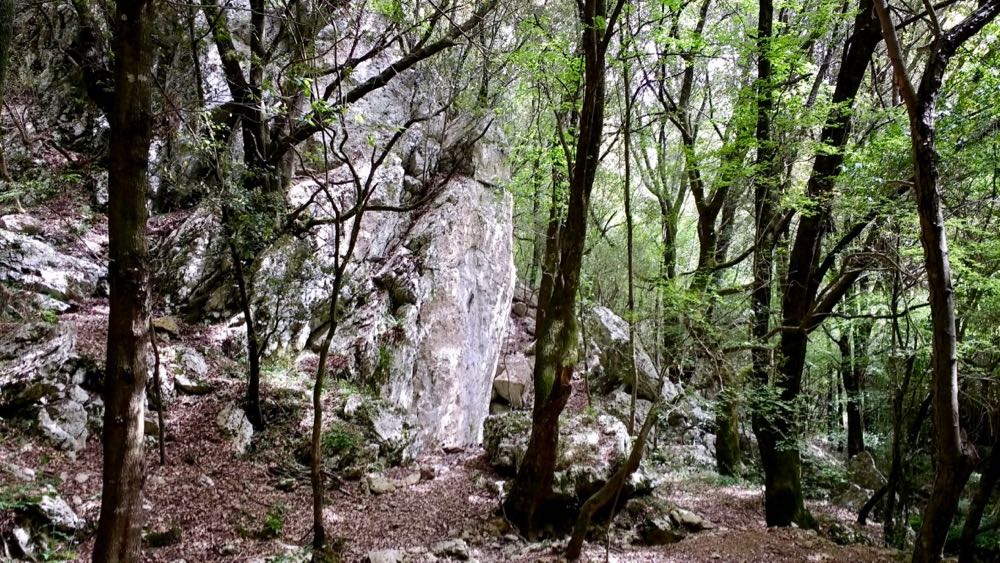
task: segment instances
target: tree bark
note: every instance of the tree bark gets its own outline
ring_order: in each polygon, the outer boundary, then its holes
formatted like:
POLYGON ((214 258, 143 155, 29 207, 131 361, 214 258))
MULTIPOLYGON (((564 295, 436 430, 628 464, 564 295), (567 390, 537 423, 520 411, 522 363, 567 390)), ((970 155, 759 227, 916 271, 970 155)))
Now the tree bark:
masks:
MULTIPOLYGON (((853 345, 854 336, 850 333, 845 333, 836 341, 841 355, 840 373, 846 397, 847 441, 847 455, 848 459, 864 451, 863 426, 863 420, 861 406, 861 381, 863 377, 864 369, 858 352, 853 345)), ((859 333, 858 342, 865 342, 865 337, 859 333)))
POLYGON ((585 501, 581 509, 570 540, 566 549, 566 559, 571 560, 576 560, 580 557, 583 543, 592 519, 595 514, 617 498, 626 481, 637 469, 641 461, 650 432, 659 416, 660 406, 655 404, 648 413, 641 429, 632 446, 629 456, 619 469, 615 472, 601 488, 585 501))
POLYGON ((92 561, 104 563, 137 562, 140 558, 142 515, 144 394, 148 372, 146 353, 149 342, 149 293, 148 248, 146 234, 148 179, 148 156, 151 134, 151 39, 152 7, 143 0, 117 0, 114 23, 114 106, 110 116, 109 201, 109 277, 110 290, 106 377, 104 391, 105 414, 102 434, 104 462, 101 511, 92 561))
POLYGON ((931 367, 932 418, 935 432, 936 466, 931 496, 926 505, 913 556, 913 563, 935 562, 941 560, 949 528, 957 510, 960 495, 969 477, 976 458, 975 448, 964 441, 960 424, 958 396, 957 349, 954 294, 946 234, 939 190, 938 156, 935 144, 935 118, 936 100, 941 88, 948 63, 961 45, 977 33, 1000 13, 1000 0, 981 1, 976 10, 951 29, 938 35, 933 44, 918 89, 914 89, 903 60, 893 21, 885 0, 874 0, 898 88, 909 116, 914 182, 924 259, 928 280, 933 335, 931 367))
MULTIPOLYGON (((782 331, 780 341, 780 365, 774 384, 777 395, 774 399, 781 403, 773 416, 759 418, 756 431, 760 446, 765 475, 765 505, 768 525, 787 526, 796 523, 802 526, 812 526, 815 522, 804 506, 801 484, 800 457, 795 438, 798 434, 798 420, 793 406, 801 391, 803 370, 805 365, 808 330, 816 325, 811 320, 822 276, 817 274, 822 243, 829 223, 830 197, 843 160, 843 148, 847 141, 851 123, 850 103, 855 99, 871 56, 880 39, 878 23, 872 14, 870 0, 861 0, 852 35, 848 41, 832 98, 833 109, 828 116, 821 135, 821 140, 825 148, 817 154, 807 187, 807 194, 819 207, 815 213, 801 216, 790 254, 782 299, 782 326, 798 326, 801 330, 782 331)), ((770 23, 766 32, 760 30, 758 40, 770 36, 770 23)))
POLYGON ((623 90, 625 99, 624 110, 623 144, 624 172, 624 200, 626 220, 627 282, 627 303, 629 334, 630 378, 633 383, 631 392, 628 429, 629 433, 634 433, 635 428, 636 405, 638 393, 638 370, 636 360, 635 294, 634 271, 634 226, 632 206, 631 142, 632 132, 631 128, 634 97, 631 87, 631 67, 628 61, 626 52, 623 74, 623 90))
POLYGON ((995 438, 992 449, 978 487, 970 505, 963 528, 959 548, 959 563, 974 563, 976 559, 976 540, 981 522, 1000 477, 1000 441, 995 438))
POLYGON ((619 0, 609 15, 605 0, 585 0, 581 5, 580 19, 583 26, 581 45, 584 58, 584 84, 575 155, 570 180, 569 198, 564 222, 550 221, 550 235, 547 242, 547 266, 542 279, 536 323, 539 337, 533 377, 535 394, 532 417, 532 427, 526 452, 505 504, 506 515, 528 536, 535 537, 539 509, 551 495, 559 438, 559 417, 571 394, 571 377, 577 361, 578 322, 574 311, 585 245, 590 198, 599 162, 604 118, 606 55, 610 36, 626 0, 619 0))

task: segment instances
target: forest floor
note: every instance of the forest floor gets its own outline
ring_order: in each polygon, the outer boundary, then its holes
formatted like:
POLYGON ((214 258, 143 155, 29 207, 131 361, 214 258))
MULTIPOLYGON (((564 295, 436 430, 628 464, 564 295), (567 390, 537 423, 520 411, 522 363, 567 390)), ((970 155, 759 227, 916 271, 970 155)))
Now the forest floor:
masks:
MULTIPOLYGON (((310 416, 303 393, 309 381, 293 381, 265 390, 268 429, 255 435, 249 454, 238 455, 214 423, 221 409, 241 397, 243 382, 233 376, 240 370, 215 363, 208 379, 215 391, 205 396, 178 395, 165 411, 166 464, 158 465, 155 440, 147 437, 147 474, 142 498, 146 531, 181 530, 176 544, 144 549, 144 560, 176 563, 210 561, 293 561, 311 539, 311 511, 307 468, 294 460, 295 449, 306 434, 301 422, 310 416)), ((441 541, 463 539, 472 558, 481 561, 556 561, 566 540, 530 543, 515 535, 503 517, 499 500, 504 481, 488 464, 481 448, 460 451, 426 453, 411 466, 391 469, 387 476, 402 484, 387 494, 372 495, 362 481, 339 481, 326 496, 325 520, 346 561, 362 561, 373 550, 391 549, 426 553, 441 541)), ((878 545, 879 527, 873 524, 861 531, 862 543, 842 547, 810 530, 765 528, 760 485, 726 483, 711 474, 678 471, 663 489, 666 501, 696 512, 715 526, 668 546, 648 547, 631 544, 613 527, 608 543, 587 543, 584 560, 688 562, 815 561, 885 562, 902 560, 899 553, 862 544, 878 545)), ((99 436, 92 433, 84 449, 72 456, 53 447, 20 424, 0 421, 0 490, 6 485, 8 463, 34 470, 37 482, 50 483, 87 525, 81 543, 67 546, 73 560, 89 561, 100 507, 102 454, 99 436)), ((65 217, 80 207, 79 194, 68 194, 31 213, 40 218, 47 239, 60 241, 65 251, 82 256, 96 253, 106 239, 106 223, 99 215, 84 236, 66 236, 65 217)), ((72 324, 78 333, 77 350, 81 355, 102 359, 106 339, 107 299, 91 298, 73 311, 60 316, 58 322, 72 324)), ((203 348, 213 347, 208 327, 184 326, 178 343, 203 348)), ((852 528, 853 514, 823 502, 811 502, 813 513, 852 528)), ((582 408, 585 399, 576 392, 570 408, 582 408)), ((151 225, 151 231, 170 229, 166 220, 151 225)), ((0 525, 8 517, 0 501, 0 525)))
MULTIPOLYGON (((148 470, 143 502, 147 530, 164 531, 176 525, 183 533, 178 544, 144 550, 144 560, 165 562, 290 560, 310 540, 311 512, 308 478, 304 468, 290 480, 287 473, 274 470, 291 465, 277 458, 280 447, 265 447, 244 456, 237 456, 212 422, 224 404, 236 398, 239 387, 234 381, 216 381, 229 385, 206 397, 178 397, 167 413, 167 464, 158 466, 155 444, 151 438, 147 450, 148 470)), ((563 541, 529 543, 513 534, 500 512, 497 491, 502 480, 488 465, 481 449, 453 452, 438 452, 420 457, 414 467, 392 469, 389 476, 401 480, 410 474, 415 482, 386 494, 371 495, 360 482, 342 482, 328 494, 325 514, 329 534, 338 539, 345 561, 363 561, 371 550, 428 548, 441 541, 461 538, 467 542, 472 558, 481 561, 558 561, 563 541)), ((678 474, 666 488, 669 502, 699 513, 716 527, 690 536, 673 545, 652 547, 624 544, 612 528, 607 556, 610 561, 717 562, 814 561, 889 562, 903 559, 897 552, 864 545, 839 546, 812 531, 797 529, 769 529, 764 526, 761 488, 746 483, 721 485, 708 474, 678 474)), ((8 438, 0 442, 0 459, 31 468, 56 483, 59 494, 93 527, 99 512, 101 480, 101 445, 94 436, 75 459, 26 437, 8 438)), ((823 502, 812 502, 809 507, 816 514, 850 527, 854 515, 823 502)), ((605 544, 587 543, 583 560, 605 561, 605 544)), ((91 538, 76 546, 76 560, 89 560, 93 542, 91 538)), ((873 545, 877 542, 879 527, 872 524, 864 531, 873 545)))

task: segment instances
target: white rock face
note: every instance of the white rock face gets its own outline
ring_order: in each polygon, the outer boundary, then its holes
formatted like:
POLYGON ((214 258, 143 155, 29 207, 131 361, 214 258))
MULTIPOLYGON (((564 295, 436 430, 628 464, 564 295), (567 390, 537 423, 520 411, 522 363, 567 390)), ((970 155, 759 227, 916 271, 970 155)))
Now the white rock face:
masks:
POLYGON ((76 333, 71 324, 30 323, 22 325, 14 332, 0 336, 0 412, 5 416, 13 416, 35 420, 38 431, 60 448, 74 453, 83 448, 88 437, 88 425, 98 421, 103 408, 100 399, 81 388, 88 376, 88 368, 76 354, 76 333))
POLYGON ((398 371, 389 383, 389 395, 411 403, 421 432, 426 441, 455 445, 478 443, 481 439, 483 421, 488 414, 493 378, 505 336, 515 274, 512 249, 512 202, 509 194, 500 195, 475 181, 463 179, 451 186, 445 198, 420 220, 412 231, 411 240, 425 238, 428 242, 419 259, 424 267, 419 284, 426 296, 418 305, 419 331, 412 372, 398 371))
POLYGON ((41 408, 38 415, 38 424, 42 433, 60 448, 71 451, 79 451, 85 446, 88 435, 87 425, 88 421, 88 414, 83 404, 72 400, 65 400, 55 404, 41 408))
MULTIPOLYGON (((427 198, 428 202, 403 212, 366 212, 339 297, 339 323, 330 351, 346 377, 376 392, 380 397, 403 411, 419 445, 467 445, 481 441, 482 423, 488 413, 499 355, 507 327, 514 282, 512 198, 499 187, 510 177, 499 126, 472 116, 439 116, 415 126, 404 135, 373 174, 371 205, 408 208, 427 198)), ((252 302, 257 324, 268 327, 265 355, 316 351, 327 333, 335 257, 344 257, 357 215, 340 223, 343 239, 337 245, 334 224, 318 226, 299 236, 283 236, 268 246, 252 267, 252 302)), ((240 317, 219 223, 206 208, 199 208, 156 247, 158 292, 183 311, 219 319, 240 317)), ((430 114, 440 103, 435 93, 447 91, 447 77, 414 71, 401 74, 384 87, 350 106, 342 135, 354 168, 363 180, 371 170, 369 139, 385 142, 389 131, 416 115, 430 114)), ((346 166, 329 169, 330 184, 323 190, 317 181, 325 172, 294 177, 286 198, 291 208, 303 207, 302 219, 332 219, 335 207, 348 210, 355 196, 346 166)), ((394 56, 361 63, 344 86, 349 87, 381 72, 394 56)), ((217 57, 210 47, 205 69, 209 91, 222 86, 217 57)))
POLYGON ((157 291, 167 299, 190 308, 199 307, 204 310, 217 311, 224 305, 226 291, 230 284, 218 285, 217 280, 221 277, 230 276, 228 254, 221 233, 221 227, 216 217, 206 208, 197 208, 188 218, 153 248, 152 253, 156 258, 154 276, 158 284, 157 291))
MULTIPOLYGON (((588 338, 593 340, 601 368, 599 379, 606 391, 622 383, 631 389, 632 381, 628 323, 608 308, 601 306, 595 306, 587 312, 585 319, 588 338)), ((639 381, 638 394, 642 399, 655 400, 660 396, 669 401, 678 395, 678 391, 672 382, 665 380, 661 384, 654 363, 646 351, 637 343, 635 354, 635 365, 639 381)))
POLYGON ((50 244, 30 236, 0 229, 0 280, 62 300, 80 299, 94 294, 98 289, 100 281, 105 272, 105 268, 93 262, 62 253, 50 244))

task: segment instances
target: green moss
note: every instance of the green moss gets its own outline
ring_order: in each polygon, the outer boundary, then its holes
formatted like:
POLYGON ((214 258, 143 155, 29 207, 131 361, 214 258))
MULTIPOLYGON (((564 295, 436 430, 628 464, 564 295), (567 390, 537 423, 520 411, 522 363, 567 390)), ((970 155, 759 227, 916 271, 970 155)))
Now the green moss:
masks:
POLYGON ((393 360, 393 355, 392 351, 388 345, 383 344, 379 347, 378 358, 375 373, 376 379, 380 382, 384 382, 388 381, 393 360))

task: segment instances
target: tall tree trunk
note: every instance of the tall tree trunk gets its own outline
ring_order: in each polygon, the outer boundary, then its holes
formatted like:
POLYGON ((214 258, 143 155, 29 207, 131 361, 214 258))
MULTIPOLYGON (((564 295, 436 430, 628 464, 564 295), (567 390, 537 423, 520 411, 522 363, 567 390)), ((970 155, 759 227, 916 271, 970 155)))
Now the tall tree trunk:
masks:
POLYGON ((863 382, 868 369, 867 346, 873 326, 872 319, 862 319, 857 323, 854 331, 847 335, 849 363, 842 372, 842 380, 846 398, 847 440, 847 454, 849 459, 865 450, 864 437, 863 390, 863 382))
POLYGON ((630 401, 629 422, 628 429, 631 434, 635 431, 636 404, 638 393, 638 371, 636 359, 635 296, 634 269, 634 228, 632 207, 631 168, 631 124, 634 98, 631 89, 631 67, 627 61, 624 66, 623 77, 623 91, 625 96, 623 141, 624 159, 624 199, 626 219, 627 281, 627 308, 628 312, 630 367, 630 378, 633 383, 630 401))
MULTIPOLYGON (((870 0, 861 0, 852 35, 848 41, 832 98, 833 107, 821 134, 824 149, 817 154, 807 188, 808 195, 818 206, 818 211, 806 216, 801 216, 789 258, 782 302, 783 326, 801 328, 781 332, 779 370, 774 382, 779 407, 774 415, 761 420, 757 432, 765 475, 765 504, 768 525, 786 526, 796 523, 803 526, 812 526, 815 522, 804 506, 801 484, 801 458, 794 438, 798 435, 798 420, 793 406, 800 393, 807 348, 808 317, 812 314, 822 275, 818 268, 822 242, 827 230, 833 187, 843 161, 843 148, 847 141, 851 123, 850 106, 860 88, 868 62, 880 39, 878 23, 872 15, 870 0)), ((758 41, 770 36, 769 23, 767 32, 760 31, 758 41)))
POLYGON ((963 440, 959 414, 955 305, 947 241, 938 183, 938 156, 935 145, 935 108, 947 65, 962 44, 977 33, 1000 13, 1000 0, 989 0, 979 3, 978 9, 948 31, 941 31, 934 42, 918 88, 914 90, 903 59, 892 18, 885 0, 874 0, 899 91, 906 107, 909 118, 915 191, 925 266, 928 280, 933 336, 931 365, 932 418, 935 432, 936 466, 931 496, 926 505, 913 556, 914 563, 935 562, 941 560, 949 528, 957 510, 960 495, 969 477, 976 458, 975 448, 963 440))
POLYGON ((559 438, 559 417, 571 394, 571 377, 577 361, 578 322, 574 311, 585 245, 589 202, 599 162, 604 118, 606 53, 610 36, 625 2, 619 0, 609 16, 605 0, 586 0, 580 5, 583 28, 581 43, 584 60, 584 83, 576 150, 564 223, 550 222, 550 236, 547 242, 547 266, 542 279, 536 324, 539 337, 533 377, 535 394, 531 431, 526 452, 511 490, 505 502, 506 515, 530 537, 535 535, 538 511, 551 495, 559 438))
POLYGON ((114 22, 114 107, 110 116, 109 193, 109 270, 110 298, 104 402, 105 408, 102 437, 104 461, 101 510, 93 556, 93 561, 104 563, 137 562, 140 558, 142 520, 141 495, 143 476, 144 391, 148 374, 146 352, 149 336, 149 293, 148 250, 146 234, 148 179, 148 156, 151 134, 151 33, 152 7, 144 0, 117 0, 114 22))
MULTIPOLYGON (((772 86, 772 66, 770 56, 770 42, 773 30, 773 3, 769 0, 759 0, 757 47, 758 54, 756 94, 757 98, 756 149, 754 192, 756 234, 753 261, 753 274, 751 335, 756 340, 752 353, 752 379, 757 388, 764 389, 769 385, 771 369, 771 351, 766 340, 770 324, 773 275, 774 271, 772 237, 769 228, 775 216, 775 187, 780 167, 777 162, 777 154, 771 131, 771 114, 774 109, 772 86)), ((755 405, 752 420, 753 431, 757 437, 765 473, 765 511, 768 525, 776 524, 772 519, 775 484, 775 439, 768 425, 767 417, 759 405, 755 405)))

